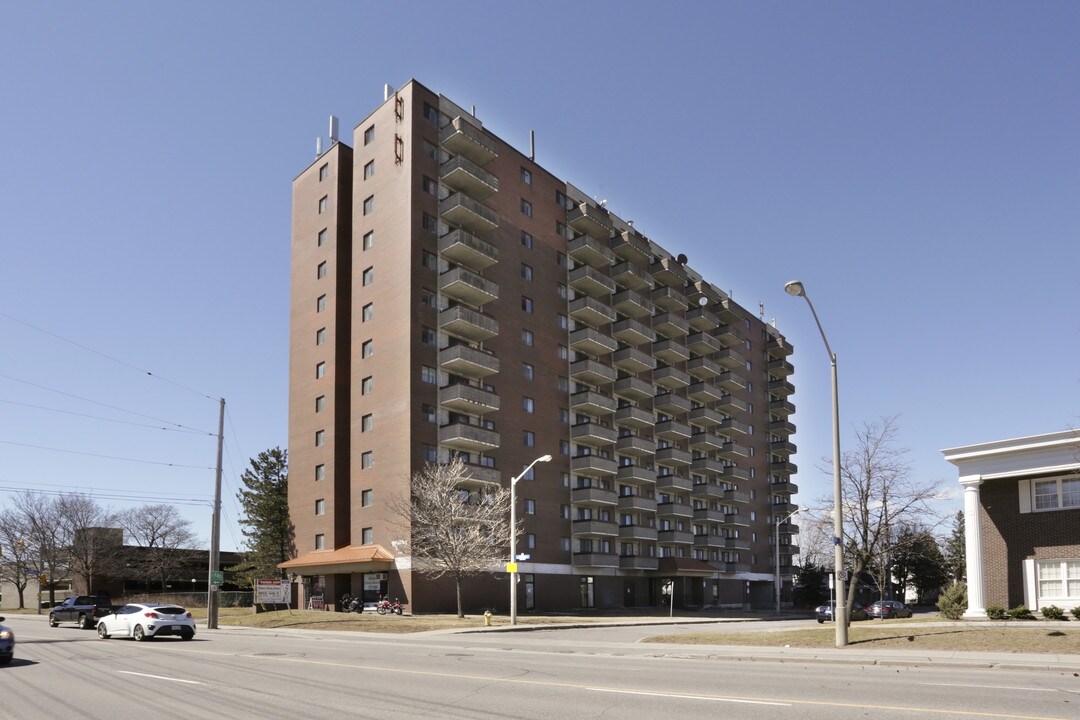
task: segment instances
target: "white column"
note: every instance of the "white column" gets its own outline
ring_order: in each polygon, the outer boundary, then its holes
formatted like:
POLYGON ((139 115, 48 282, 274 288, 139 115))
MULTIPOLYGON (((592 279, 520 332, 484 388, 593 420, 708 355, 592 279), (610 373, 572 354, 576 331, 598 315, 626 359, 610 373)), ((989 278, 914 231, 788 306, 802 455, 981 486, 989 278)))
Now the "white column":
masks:
POLYGON ((986 619, 982 538, 981 534, 980 495, 981 475, 972 475, 958 478, 964 489, 965 541, 968 607, 963 616, 966 619, 986 619))

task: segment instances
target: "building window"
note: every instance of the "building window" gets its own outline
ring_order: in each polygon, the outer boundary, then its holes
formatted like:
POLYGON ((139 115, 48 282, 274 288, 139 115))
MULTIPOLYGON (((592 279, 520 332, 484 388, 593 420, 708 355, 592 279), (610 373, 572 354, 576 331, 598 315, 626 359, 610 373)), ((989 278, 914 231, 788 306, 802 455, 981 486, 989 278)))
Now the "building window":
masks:
POLYGON ((326 362, 319 362, 316 366, 316 379, 324 378, 326 369, 326 362))
POLYGON ((535 406, 534 399, 523 395, 522 401, 523 411, 527 413, 534 413, 535 406))
POLYGON ((569 233, 567 227, 564 223, 560 221, 556 221, 556 234, 560 237, 564 239, 571 239, 571 233, 569 233))
POLYGON ((560 454, 570 456, 570 445, 569 441, 565 440, 559 440, 559 450, 560 454))
POLYGON ((571 209, 571 203, 565 194, 561 190, 556 190, 555 196, 555 200, 557 204, 565 209, 571 209))
POLYGON ((362 285, 367 286, 373 283, 374 278, 374 274, 373 267, 368 267, 363 271, 362 276, 362 285))
POLYGON ((427 231, 434 233, 438 233, 438 219, 425 211, 422 215, 422 228, 427 231))
POLYGON ((438 193, 438 183, 433 179, 424 175, 422 178, 422 188, 425 193, 436 197, 438 193))
POLYGON ((435 446, 427 444, 422 444, 422 458, 425 462, 432 463, 437 462, 437 450, 435 446))
POLYGON ((421 381, 427 384, 437 384, 437 372, 434 368, 427 366, 422 366, 421 371, 421 381))
POLYGON ((323 261, 317 265, 317 279, 322 279, 326 277, 328 270, 327 262, 323 261))
POLYGON ((565 392, 569 392, 569 379, 561 375, 558 380, 558 387, 559 391, 565 392))
POLYGON ((361 454, 361 465, 362 469, 369 469, 373 467, 373 451, 366 451, 361 454))
POLYGON ((421 304, 431 308, 436 308, 436 294, 428 288, 421 288, 421 304))
POLYGON ((436 271, 438 270, 438 256, 425 249, 422 253, 422 265, 426 268, 436 271))
POLYGON ((437 159, 437 150, 436 146, 429 141, 425 139, 422 144, 422 154, 432 159, 437 159))
POLYGON ((421 327, 421 342, 426 345, 433 346, 437 346, 437 334, 434 329, 426 327, 421 327))
POLYGON ((326 328, 319 328, 316 332, 315 344, 318 346, 323 344, 326 340, 327 333, 326 332, 326 328))
POLYGON ((1053 510, 1080 507, 1080 478, 1053 478, 1044 480, 1034 480, 1032 484, 1034 491, 1034 510, 1053 510))
POLYGON ((558 357, 563 360, 567 360, 569 357, 568 349, 567 346, 559 344, 558 349, 558 357))
POLYGON ((522 370, 523 378, 527 380, 533 380, 535 375, 534 366, 528 363, 522 362, 522 370))
POLYGON ((328 176, 328 163, 324 163, 319 169, 318 177, 320 182, 326 180, 328 176))
POLYGON ((369 545, 373 544, 373 528, 369 527, 364 527, 366 528, 362 528, 361 539, 363 545, 369 545))
POLYGON ((325 395, 321 395, 315 398, 315 412, 317 413, 325 411, 326 399, 325 395))
POLYGON ((568 537, 560 537, 560 549, 565 552, 569 552, 571 549, 571 539, 568 537))
POLYGON ((372 195, 364 199, 362 206, 363 211, 363 215, 367 215, 373 212, 374 206, 374 196, 372 195))
POLYGON ((533 301, 530 297, 522 296, 521 301, 521 309, 528 314, 533 314, 533 301))
POLYGON ((361 432, 368 432, 372 430, 373 426, 373 414, 366 414, 362 416, 361 428, 361 432))
POLYGON ((531 347, 534 345, 534 335, 532 331, 522 329, 522 341, 524 346, 531 347))
POLYGON ((315 466, 315 481, 321 481, 325 479, 325 464, 319 464, 315 466))
POLYGON ((525 499, 524 504, 524 510, 525 514, 530 515, 535 515, 536 511, 536 505, 535 500, 529 499, 525 499))
POLYGON ((521 277, 526 280, 532 281, 533 277, 533 269, 530 265, 522 263, 521 268, 521 277))
POLYGON ((536 469, 534 465, 533 467, 528 467, 524 472, 521 479, 527 481, 535 481, 535 475, 536 469))
POLYGON ((567 299, 568 294, 566 285, 562 283, 557 283, 557 293, 559 298, 563 299, 567 299))
POLYGON ((321 533, 315 535, 314 542, 314 549, 319 550, 325 549, 325 535, 321 533))
POLYGON ((1045 600, 1058 599, 1064 600, 1080 598, 1080 560, 1075 559, 1038 561, 1036 565, 1039 598, 1040 602, 1045 600))
POLYGON ((525 184, 530 185, 532 184, 532 175, 531 171, 523 167, 521 169, 521 179, 525 184))
POLYGON ((318 232, 317 237, 317 246, 322 247, 328 239, 328 230, 324 228, 318 232))
POLYGON ((317 297, 316 308, 316 312, 322 312, 326 307, 327 301, 327 297, 325 294, 317 297))
POLYGON ((531 249, 533 246, 533 238, 531 234, 522 230, 521 237, 521 243, 524 248, 531 249))
POLYGON ((315 446, 318 447, 325 445, 325 430, 320 429, 315 432, 315 446))
POLYGON ((361 497, 362 507, 368 507, 372 506, 373 502, 373 490, 369 489, 362 490, 361 497))
POLYGON ((374 140, 375 136, 375 128, 373 124, 364 130, 363 142, 365 146, 369 144, 374 140))
POLYGON ((421 404, 421 412, 425 421, 433 424, 437 423, 438 417, 436 408, 434 406, 427 404, 421 404))
POLYGON ((527 447, 535 447, 535 434, 533 431, 523 430, 523 445, 527 447))
POLYGON ((374 175, 375 169, 375 162, 376 161, 372 160, 364 165, 363 172, 363 179, 366 180, 370 178, 374 175))
POLYGON ((373 303, 366 303, 362 308, 362 322, 366 322, 370 321, 373 317, 373 303))
POLYGON ((325 514, 325 499, 317 499, 315 502, 315 515, 320 516, 325 514))
POLYGON ((564 330, 568 329, 568 320, 566 315, 560 313, 558 316, 558 324, 559 328, 564 330))
POLYGON ((521 199, 520 206, 522 213, 531 218, 533 214, 532 204, 528 201, 524 199, 521 199))
POLYGON ((557 263, 559 267, 563 268, 567 268, 567 258, 566 254, 561 252, 562 251, 557 251, 557 263))
POLYGON ((373 231, 369 231, 363 235, 362 247, 364 251, 369 250, 373 245, 373 231))
POLYGON ((570 413, 568 409, 564 408, 560 408, 560 423, 565 424, 570 424, 570 413))
POLYGON ((361 354, 364 359, 371 357, 373 354, 373 340, 370 339, 363 342, 361 346, 361 354))
POLYGON ((428 103, 424 103, 423 108, 423 117, 437 126, 439 125, 439 111, 428 103))
POLYGON ((324 196, 319 199, 318 204, 318 213, 320 214, 325 213, 328 208, 328 196, 324 196))
POLYGON ((362 395, 367 395, 373 392, 373 376, 368 376, 363 378, 361 382, 361 391, 362 395))
POLYGON ((536 535, 533 533, 526 533, 524 537, 524 545, 526 549, 536 549, 536 535))

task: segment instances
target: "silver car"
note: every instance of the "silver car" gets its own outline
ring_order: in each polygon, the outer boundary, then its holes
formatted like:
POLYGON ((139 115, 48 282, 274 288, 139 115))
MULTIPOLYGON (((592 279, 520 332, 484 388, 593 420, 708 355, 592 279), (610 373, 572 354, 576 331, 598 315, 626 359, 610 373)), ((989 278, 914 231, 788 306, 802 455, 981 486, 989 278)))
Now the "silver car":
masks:
POLYGON ((195 636, 195 623, 189 611, 177 605, 158 603, 129 603, 99 620, 96 628, 100 639, 107 639, 113 636, 134 638, 137 642, 163 636, 174 636, 189 641, 195 636))
MULTIPOLYGON (((15 640, 14 633, 9 628, 1 624, 0 625, 0 665, 5 665, 10 663, 14 656, 15 640)), ((6 618, 0 616, 0 624, 6 618)))

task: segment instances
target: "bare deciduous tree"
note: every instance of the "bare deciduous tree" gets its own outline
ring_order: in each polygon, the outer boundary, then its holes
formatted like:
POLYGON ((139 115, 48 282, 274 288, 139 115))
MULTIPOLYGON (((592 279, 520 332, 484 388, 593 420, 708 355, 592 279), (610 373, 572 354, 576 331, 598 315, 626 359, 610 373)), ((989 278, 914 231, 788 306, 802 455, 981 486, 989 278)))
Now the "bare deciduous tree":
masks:
POLYGON ((134 546, 147 549, 129 556, 137 558, 136 568, 143 576, 155 578, 164 592, 169 580, 175 579, 179 571, 188 565, 198 552, 191 549, 197 545, 197 539, 191 528, 191 522, 181 517, 174 506, 161 504, 130 508, 117 514, 117 522, 134 546))
POLYGON ((97 576, 110 574, 114 569, 114 562, 122 546, 122 533, 115 531, 115 514, 111 509, 100 506, 88 495, 72 494, 57 498, 55 502, 64 538, 67 542, 71 575, 83 581, 86 593, 94 594, 94 582, 97 576))
POLYGON ((406 539, 416 571, 435 579, 449 574, 455 582, 458 617, 464 618, 461 591, 462 582, 470 575, 491 571, 506 561, 509 537, 510 492, 503 488, 468 490, 468 470, 460 459, 454 458, 447 464, 430 463, 412 476, 409 497, 396 497, 390 501, 391 512, 398 518, 398 524, 406 534, 406 539))
POLYGON ((25 608, 24 594, 32 574, 37 569, 35 564, 36 550, 32 544, 31 536, 26 527, 25 518, 15 511, 8 509, 0 513, 0 580, 13 586, 18 596, 20 610, 25 608))
POLYGON ((13 496, 14 512, 22 518, 27 542, 32 547, 36 568, 45 575, 50 605, 55 604, 55 591, 56 583, 70 578, 70 565, 68 553, 68 538, 65 537, 59 513, 59 508, 55 498, 31 491, 26 491, 13 496))

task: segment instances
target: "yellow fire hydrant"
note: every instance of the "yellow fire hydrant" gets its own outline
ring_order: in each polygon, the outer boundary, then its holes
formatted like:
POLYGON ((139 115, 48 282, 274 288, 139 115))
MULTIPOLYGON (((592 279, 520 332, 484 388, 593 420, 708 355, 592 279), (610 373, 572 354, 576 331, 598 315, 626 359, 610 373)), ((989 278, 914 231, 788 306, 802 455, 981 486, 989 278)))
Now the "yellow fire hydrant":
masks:
POLYGON ((485 626, 491 626, 492 622, 492 614, 490 610, 486 610, 484 614, 484 622, 485 626))

